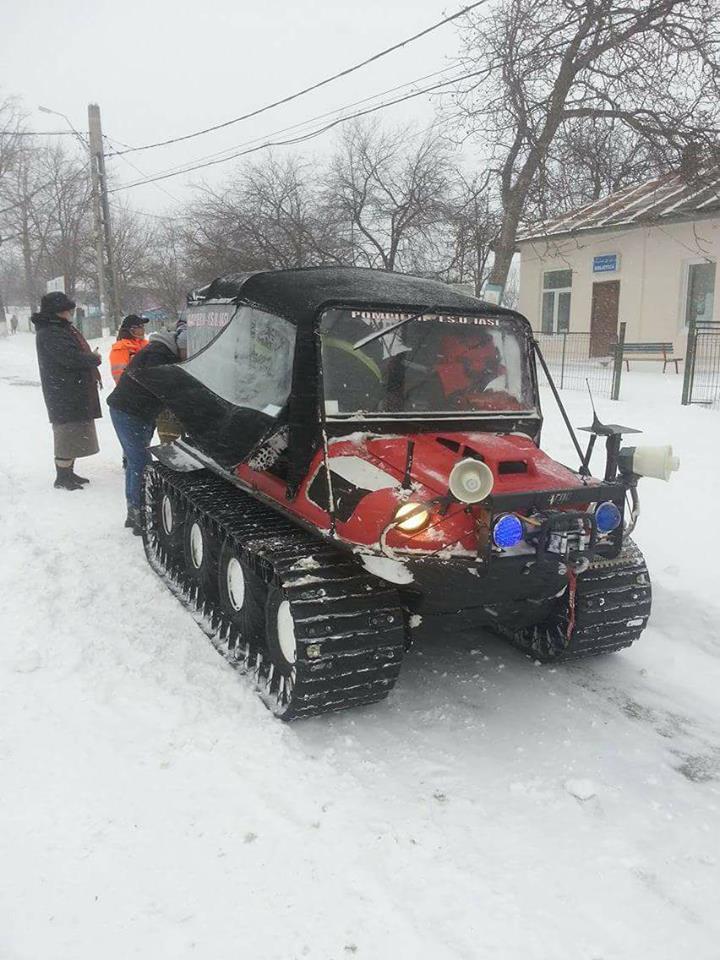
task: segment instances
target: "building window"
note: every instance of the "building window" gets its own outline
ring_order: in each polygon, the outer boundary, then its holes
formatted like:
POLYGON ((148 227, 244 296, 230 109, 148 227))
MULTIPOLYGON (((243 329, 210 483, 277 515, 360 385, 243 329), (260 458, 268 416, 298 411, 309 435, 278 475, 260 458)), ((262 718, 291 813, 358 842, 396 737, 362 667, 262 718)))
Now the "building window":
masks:
POLYGON ((713 320, 714 310, 714 296, 716 263, 701 263, 688 265, 686 304, 685 308, 685 326, 689 325, 691 321, 713 320))
POLYGON ((542 313, 542 333, 568 332, 570 323, 570 311, 572 276, 572 269, 546 271, 543 276, 542 313))

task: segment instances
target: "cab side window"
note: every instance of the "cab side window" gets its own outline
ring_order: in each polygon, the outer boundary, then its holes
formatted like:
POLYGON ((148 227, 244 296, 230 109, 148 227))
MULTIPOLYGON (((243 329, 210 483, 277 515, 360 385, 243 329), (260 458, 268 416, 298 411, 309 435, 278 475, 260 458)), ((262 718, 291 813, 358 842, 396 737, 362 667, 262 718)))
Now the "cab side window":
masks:
POLYGON ((249 307, 241 307, 225 330, 206 348, 186 362, 184 369, 216 394, 233 405, 259 411, 276 418, 290 396, 296 329, 290 322, 280 317, 249 307))

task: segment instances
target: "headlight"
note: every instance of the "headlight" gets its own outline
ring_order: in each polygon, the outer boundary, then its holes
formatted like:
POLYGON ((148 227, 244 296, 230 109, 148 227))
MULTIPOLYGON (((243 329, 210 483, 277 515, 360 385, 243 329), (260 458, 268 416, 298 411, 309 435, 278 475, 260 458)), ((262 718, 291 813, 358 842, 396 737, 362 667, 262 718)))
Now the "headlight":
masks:
POLYGON ((609 533, 616 529, 620 525, 622 518, 619 508, 612 501, 607 501, 598 505, 595 514, 596 527, 599 533, 604 534, 609 533))
POLYGON ((399 506, 394 516, 393 522, 396 528, 406 533, 413 533, 418 531, 427 525, 430 519, 430 513, 422 504, 407 502, 399 506))
POLYGON ((525 532, 524 527, 521 520, 513 514, 505 514, 496 520, 492 529, 492 535, 493 541, 498 548, 507 548, 515 546, 524 538, 525 532))

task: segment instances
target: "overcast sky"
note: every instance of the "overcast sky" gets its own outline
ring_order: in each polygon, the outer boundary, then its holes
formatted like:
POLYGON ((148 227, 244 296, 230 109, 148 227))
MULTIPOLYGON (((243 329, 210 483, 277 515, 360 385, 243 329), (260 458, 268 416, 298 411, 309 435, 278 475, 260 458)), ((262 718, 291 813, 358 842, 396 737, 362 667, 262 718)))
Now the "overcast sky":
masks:
MULTIPOLYGON (((20 95, 34 130, 62 129, 63 121, 37 112, 38 104, 63 112, 83 131, 87 128, 87 103, 95 100, 101 107, 105 134, 132 146, 177 136, 235 117, 331 74, 434 23, 460 6, 437 0, 365 0, 355 3, 320 0, 292 3, 270 0, 252 4, 225 0, 62 0, 0 0, 0 35, 3 39, 0 63, 0 93, 20 95)), ((153 173, 241 144, 448 66, 459 49, 456 25, 448 24, 421 41, 319 91, 260 117, 179 145, 127 156, 144 173, 153 173)), ((432 122, 433 106, 426 97, 383 112, 389 121, 415 120, 420 128, 432 122)), ((200 174, 184 175, 161 184, 174 197, 186 200, 190 183, 220 180, 233 164, 225 164, 200 174)), ((173 199, 156 186, 144 186, 124 193, 135 206, 155 211, 173 208, 173 199)), ((139 173, 117 157, 111 164, 115 180, 130 183, 139 173)), ((321 153, 329 148, 333 134, 327 134, 303 147, 304 153, 321 153)))

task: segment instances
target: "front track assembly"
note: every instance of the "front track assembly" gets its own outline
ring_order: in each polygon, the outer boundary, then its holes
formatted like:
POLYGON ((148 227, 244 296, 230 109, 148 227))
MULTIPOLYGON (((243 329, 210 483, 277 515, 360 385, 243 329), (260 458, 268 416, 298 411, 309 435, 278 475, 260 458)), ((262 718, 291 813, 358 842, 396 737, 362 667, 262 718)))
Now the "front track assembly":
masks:
POLYGON ((398 677, 406 642, 406 617, 396 589, 364 571, 358 561, 300 529, 226 481, 208 472, 176 473, 155 462, 146 469, 144 545, 149 562, 188 609, 228 662, 251 676, 264 702, 282 719, 289 720, 376 702, 386 697, 398 677))
POLYGON ((630 646, 639 638, 647 624, 651 609, 651 587, 649 575, 642 553, 630 538, 626 538, 622 551, 616 559, 592 561, 587 570, 576 577, 570 571, 568 587, 556 600, 549 617, 540 623, 515 632, 504 628, 500 631, 522 650, 542 661, 570 660, 614 652, 630 646))

